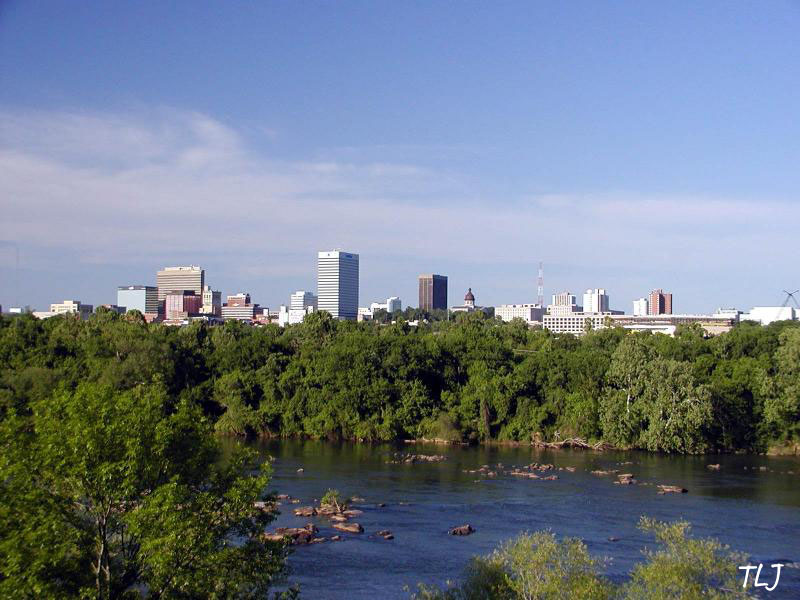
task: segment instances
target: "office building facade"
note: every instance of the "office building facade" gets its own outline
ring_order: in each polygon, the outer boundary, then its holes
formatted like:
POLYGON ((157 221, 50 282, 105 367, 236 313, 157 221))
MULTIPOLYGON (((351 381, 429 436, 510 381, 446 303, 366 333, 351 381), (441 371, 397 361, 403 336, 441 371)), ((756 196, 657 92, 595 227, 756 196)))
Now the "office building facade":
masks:
POLYGON ((418 279, 419 283, 419 309, 428 311, 438 309, 443 310, 447 310, 448 282, 448 277, 436 274, 428 274, 426 275, 420 275, 418 279))
POLYGON ((649 302, 647 298, 641 298, 633 301, 633 316, 645 316, 649 314, 649 302))
POLYGON ((508 322, 516 318, 520 318, 529 323, 537 322, 541 324, 545 310, 539 304, 527 304, 506 304, 495 307, 495 317, 499 318, 504 321, 508 322))
POLYGON ((611 316, 607 314, 597 313, 587 313, 579 312, 565 313, 547 314, 543 316, 543 327, 554 333, 569 333, 578 336, 585 334, 589 330, 594 330, 604 328, 610 322, 611 316))
POLYGON ((245 292, 240 293, 228 296, 226 302, 221 309, 221 315, 224 320, 234 320, 251 321, 259 315, 264 314, 260 306, 251 302, 250 294, 245 292))
POLYGON ((609 297, 605 289, 598 288, 596 289, 587 289, 583 295, 583 312, 588 313, 604 313, 609 311, 609 297))
POLYGON ((220 317, 222 304, 221 295, 221 291, 212 290, 210 286, 205 285, 202 294, 202 308, 201 310, 202 314, 220 317))
POLYGON ((165 312, 167 320, 181 320, 201 313, 202 305, 202 296, 192 291, 188 290, 181 293, 170 293, 165 296, 165 312))
POLYGON ((310 307, 316 310, 318 306, 318 297, 311 292, 303 290, 299 290, 290 295, 290 299, 289 310, 298 310, 305 311, 310 307))
POLYGON ((178 267, 167 267, 157 272, 158 300, 164 300, 169 293, 173 292, 192 291, 198 296, 202 296, 204 288, 204 270, 198 266, 180 266, 178 267))
POLYGON ((66 314, 76 314, 83 320, 89 319, 93 311, 93 305, 81 303, 79 300, 64 300, 63 302, 51 304, 49 312, 34 312, 34 316, 38 318, 48 318, 46 317, 66 314))
POLYGON ((651 291, 648 297, 648 315, 667 315, 672 314, 673 310, 672 305, 672 294, 665 292, 661 289, 656 289, 651 291))
POLYGON ((359 255, 344 251, 334 250, 318 252, 318 287, 317 300, 318 310, 328 312, 335 318, 339 319, 356 320, 358 309, 359 287, 359 255))
POLYGON ((402 310, 402 300, 398 297, 391 297, 387 298, 386 302, 381 303, 375 302, 371 303, 370 308, 372 312, 379 310, 384 310, 391 315, 394 312, 402 310))
POLYGON ((160 312, 160 306, 157 287, 136 285, 137 286, 119 286, 117 292, 117 306, 124 307, 128 311, 133 310, 137 310, 144 314, 156 314, 160 312))
POLYGON ((576 296, 567 290, 558 294, 552 295, 552 303, 547 308, 547 314, 552 315, 570 315, 577 312, 582 312, 582 308, 576 304, 576 296))

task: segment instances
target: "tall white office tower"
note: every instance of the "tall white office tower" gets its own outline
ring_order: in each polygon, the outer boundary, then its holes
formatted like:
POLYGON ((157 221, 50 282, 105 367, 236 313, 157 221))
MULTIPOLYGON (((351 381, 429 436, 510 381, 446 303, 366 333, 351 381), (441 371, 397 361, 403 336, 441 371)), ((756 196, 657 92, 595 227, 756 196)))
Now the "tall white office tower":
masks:
POLYGON ((583 311, 587 313, 602 313, 609 312, 609 297, 607 294, 605 289, 587 289, 583 296, 583 311))
POLYGON ((335 318, 341 319, 356 320, 358 308, 359 290, 359 255, 338 250, 324 251, 318 253, 318 289, 317 300, 318 310, 328 312, 335 318))

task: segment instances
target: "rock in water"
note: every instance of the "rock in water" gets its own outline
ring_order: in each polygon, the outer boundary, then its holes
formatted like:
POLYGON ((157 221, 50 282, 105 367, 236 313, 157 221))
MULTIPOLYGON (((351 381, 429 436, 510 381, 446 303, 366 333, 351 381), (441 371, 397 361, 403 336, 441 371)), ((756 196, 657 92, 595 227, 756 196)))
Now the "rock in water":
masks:
POLYGON ((360 524, 356 523, 334 523, 333 527, 338 530, 350 533, 363 533, 364 529, 360 524))
POLYGON ((688 490, 679 486, 663 485, 658 485, 659 490, 658 494, 675 493, 687 493, 688 490))
POLYGON ((476 530, 469 524, 465 524, 465 525, 454 527, 449 530, 449 535, 464 536, 469 535, 476 530))
POLYGON ((618 475, 618 481, 613 482, 616 484, 623 485, 633 485, 637 483, 636 478, 635 480, 633 474, 622 474, 618 475))

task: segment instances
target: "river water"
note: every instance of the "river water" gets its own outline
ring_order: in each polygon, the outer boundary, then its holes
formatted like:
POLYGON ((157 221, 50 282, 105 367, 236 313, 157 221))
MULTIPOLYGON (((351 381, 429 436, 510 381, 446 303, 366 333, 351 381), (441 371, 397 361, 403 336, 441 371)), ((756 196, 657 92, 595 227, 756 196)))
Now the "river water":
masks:
POLYGON ((623 580, 652 539, 635 527, 642 514, 663 520, 687 519, 695 536, 712 536, 751 556, 751 564, 765 563, 762 581, 774 582, 772 563, 796 561, 783 569, 778 587, 764 597, 800 599, 800 459, 758 456, 668 456, 636 452, 546 451, 523 447, 492 446, 466 447, 414 444, 386 445, 344 444, 310 441, 260 441, 254 443, 264 457, 273 456, 273 490, 301 499, 302 505, 284 503, 275 526, 300 526, 313 520, 325 538, 337 533, 325 519, 294 517, 291 508, 316 504, 327 488, 335 488, 347 496, 361 496, 365 501, 353 507, 365 511, 356 520, 366 529, 363 534, 341 534, 346 540, 296 547, 290 558, 290 581, 300 585, 303 597, 341 599, 406 598, 418 582, 442 584, 449 579, 457 579, 471 556, 490 552, 498 543, 524 532, 549 528, 558 535, 583 538, 592 554, 610 558, 605 574, 617 581, 623 580), (521 479, 507 474, 491 478, 463 471, 475 470, 486 464, 525 465, 534 462, 574 467, 576 472, 556 471, 557 481, 521 479), (394 452, 445 455, 448 460, 436 463, 388 464, 394 452), (613 485, 615 477, 590 474, 597 469, 634 473, 640 485, 613 485), (688 494, 657 494, 656 483, 678 485, 688 489, 688 494), (477 531, 466 537, 448 536, 448 528, 468 523, 477 531), (373 535, 379 530, 388 529, 396 536, 391 542, 373 535), (708 470, 708 463, 720 463, 719 471, 708 470))

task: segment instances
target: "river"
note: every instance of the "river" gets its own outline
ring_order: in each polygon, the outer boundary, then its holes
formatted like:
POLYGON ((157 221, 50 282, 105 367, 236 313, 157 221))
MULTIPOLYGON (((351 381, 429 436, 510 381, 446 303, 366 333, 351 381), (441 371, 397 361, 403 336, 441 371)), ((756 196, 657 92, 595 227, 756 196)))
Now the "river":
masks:
POLYGON ((550 529, 558 535, 583 538, 592 554, 610 558, 605 574, 616 581, 623 580, 652 539, 635 527, 642 514, 663 520, 687 519, 695 536, 712 536, 752 557, 751 563, 764 562, 768 583, 775 581, 771 563, 797 561, 783 569, 779 585, 768 598, 800 598, 800 461, 794 457, 742 456, 670 456, 635 452, 547 451, 524 447, 495 446, 461 447, 416 444, 384 445, 348 444, 311 441, 252 441, 265 458, 273 455, 273 489, 301 500, 302 505, 283 504, 275 526, 300 526, 312 519, 325 537, 338 533, 323 519, 294 517, 291 508, 315 504, 328 487, 365 499, 357 507, 365 512, 356 519, 365 529, 364 534, 341 534, 346 540, 296 547, 290 558, 290 581, 300 584, 302 597, 340 599, 409 598, 404 586, 415 587, 418 582, 441 584, 458 577, 472 555, 489 553, 496 545, 525 531, 550 529), (559 478, 553 481, 534 480, 502 475, 492 478, 466 472, 486 464, 525 465, 534 462, 576 469, 555 471, 559 478), (439 463, 387 464, 395 452, 445 455, 447 460, 439 463), (640 485, 613 485, 614 477, 590 474, 597 469, 633 473, 640 485), (656 482, 687 487, 688 494, 657 494, 656 482), (448 527, 470 523, 477 531, 466 537, 448 536, 448 527), (374 536, 375 531, 389 529, 396 537, 390 541, 374 536), (720 463, 720 470, 707 469, 709 463, 720 463))

